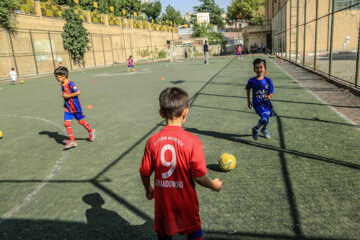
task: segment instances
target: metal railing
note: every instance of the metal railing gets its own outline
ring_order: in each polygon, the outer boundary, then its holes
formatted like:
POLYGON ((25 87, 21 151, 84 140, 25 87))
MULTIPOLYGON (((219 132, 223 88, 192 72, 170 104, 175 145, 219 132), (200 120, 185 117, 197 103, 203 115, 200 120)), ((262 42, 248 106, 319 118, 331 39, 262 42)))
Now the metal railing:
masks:
POLYGON ((277 13, 271 21, 273 45, 272 48, 274 53, 278 56, 317 72, 328 77, 354 87, 359 88, 359 72, 360 22, 360 0, 289 0, 277 13))

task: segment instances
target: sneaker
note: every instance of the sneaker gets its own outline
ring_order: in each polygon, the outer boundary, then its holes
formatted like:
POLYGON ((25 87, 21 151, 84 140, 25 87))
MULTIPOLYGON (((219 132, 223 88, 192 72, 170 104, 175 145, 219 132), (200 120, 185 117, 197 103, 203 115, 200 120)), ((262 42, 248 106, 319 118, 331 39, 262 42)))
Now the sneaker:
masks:
POLYGON ((68 141, 64 148, 64 149, 68 149, 74 147, 78 146, 77 145, 76 141, 68 141))
POLYGON ((94 130, 90 132, 88 140, 92 142, 95 140, 95 129, 92 129, 94 130))
POLYGON ((271 136, 270 135, 267 130, 268 129, 262 129, 261 132, 263 133, 265 138, 270 139, 271 136))
POLYGON ((253 127, 252 130, 252 136, 254 140, 257 140, 258 138, 258 134, 259 130, 255 127, 253 127))

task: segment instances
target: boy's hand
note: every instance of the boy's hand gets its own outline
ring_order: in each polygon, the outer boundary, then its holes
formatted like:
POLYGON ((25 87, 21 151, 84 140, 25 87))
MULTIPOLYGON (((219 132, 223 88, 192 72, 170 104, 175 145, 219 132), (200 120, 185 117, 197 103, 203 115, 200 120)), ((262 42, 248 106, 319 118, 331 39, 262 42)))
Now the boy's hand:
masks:
POLYGON ((63 92, 61 95, 64 99, 65 99, 69 98, 67 94, 63 92))
POLYGON ((223 182, 218 178, 214 178, 216 179, 212 180, 213 187, 212 190, 219 192, 223 185, 223 182))
POLYGON ((148 190, 147 188, 146 195, 146 196, 148 200, 152 200, 154 197, 154 189, 151 185, 148 190))
POLYGON ((272 94, 269 94, 268 96, 267 94, 264 100, 266 101, 271 99, 272 98, 272 94))
POLYGON ((252 105, 251 101, 249 100, 248 99, 248 103, 247 103, 249 108, 251 109, 252 105))

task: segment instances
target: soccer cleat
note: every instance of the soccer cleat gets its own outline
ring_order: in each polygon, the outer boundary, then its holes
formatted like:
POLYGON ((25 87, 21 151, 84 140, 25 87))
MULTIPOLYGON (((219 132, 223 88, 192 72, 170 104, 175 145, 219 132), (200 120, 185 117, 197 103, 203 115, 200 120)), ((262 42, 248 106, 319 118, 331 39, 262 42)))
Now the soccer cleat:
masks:
POLYGON ((74 147, 78 146, 77 145, 76 141, 68 141, 64 148, 64 149, 68 149, 74 147))
POLYGON ((255 127, 253 127, 252 130, 252 138, 255 140, 259 139, 258 138, 258 134, 259 130, 255 127))
POLYGON ((263 133, 265 138, 270 139, 271 136, 270 135, 267 130, 268 129, 262 129, 261 132, 263 133))
POLYGON ((94 129, 90 132, 88 140, 92 142, 95 140, 95 129, 94 129))

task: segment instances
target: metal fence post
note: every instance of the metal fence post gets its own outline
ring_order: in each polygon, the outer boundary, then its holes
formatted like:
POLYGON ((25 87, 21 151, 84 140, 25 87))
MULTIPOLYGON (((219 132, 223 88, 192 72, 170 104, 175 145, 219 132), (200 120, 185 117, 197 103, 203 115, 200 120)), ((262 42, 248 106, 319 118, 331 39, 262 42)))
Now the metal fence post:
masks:
POLYGON ((299 34, 299 0, 297 0, 297 21, 296 25, 297 23, 296 30, 297 30, 296 37, 296 58, 295 60, 297 64, 298 58, 298 50, 299 34))
POLYGON ((291 35, 292 31, 292 0, 290 0, 290 19, 289 34, 289 43, 290 41, 289 46, 289 60, 291 60, 291 55, 292 53, 291 54, 292 47, 291 49, 292 43, 292 39, 291 37, 292 33, 291 35))
POLYGON ((11 49, 12 51, 13 58, 15 66, 16 72, 18 76, 19 78, 20 76, 20 74, 19 73, 17 64, 16 59, 15 53, 12 40, 11 37, 11 35, 9 31, 7 31, 9 36, 11 49))
POLYGON ((317 45, 318 29, 318 10, 319 0, 316 0, 316 11, 315 28, 315 38, 314 55, 314 69, 316 69, 317 59, 317 45))
POLYGON ((360 27, 359 25, 358 40, 357 56, 356 62, 356 66, 355 79, 355 86, 357 87, 359 86, 358 84, 359 72, 360 64, 359 66, 360 58, 359 60, 360 56, 360 27))
POLYGON ((332 70, 332 66, 333 50, 333 43, 334 21, 334 8, 335 0, 332 0, 331 13, 331 23, 330 40, 330 44, 329 61, 329 65, 328 74, 330 77, 332 70))
POLYGON ((36 74, 39 75, 37 63, 36 56, 34 48, 32 35, 31 28, 29 31, 31 44, 33 53, 34 61, 36 70, 36 74))
POLYGON ((130 43, 131 54, 133 57, 133 53, 132 42, 131 33, 129 33, 130 43))
POLYGON ((123 37, 123 46, 124 54, 125 62, 127 59, 127 57, 125 43, 125 36, 124 38, 125 33, 124 32, 122 33, 123 37))
POLYGON ((103 35, 101 35, 102 42, 102 46, 104 59, 104 64, 106 67, 106 59, 104 46, 103 35))
POLYGON ((48 35, 49 41, 51 52, 53 63, 53 67, 56 68, 54 56, 53 49, 51 41, 50 31, 48 31, 48 35))
POLYGON ((94 47, 93 34, 91 34, 92 47, 93 53, 94 64, 96 68, 96 60, 94 47))
POLYGON ((303 0, 305 1, 304 8, 304 38, 303 42, 304 40, 303 45, 303 67, 305 64, 305 54, 306 52, 305 53, 306 43, 306 24, 307 26, 306 22, 307 23, 306 19, 307 15, 306 16, 307 10, 307 0, 303 0))
POLYGON ((154 61, 154 54, 153 50, 152 43, 151 31, 149 29, 150 46, 151 48, 152 57, 152 61, 154 61))
POLYGON ((110 42, 112 54, 113 60, 113 65, 115 61, 114 56, 113 44, 112 39, 112 35, 110 35, 110 42))

